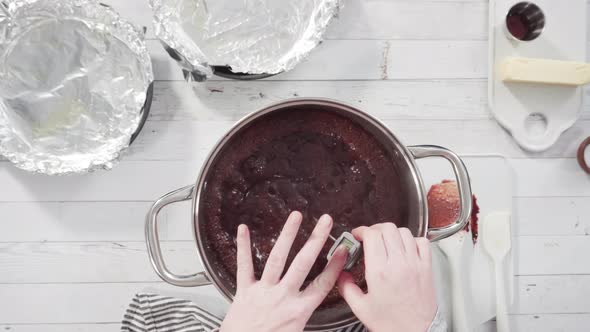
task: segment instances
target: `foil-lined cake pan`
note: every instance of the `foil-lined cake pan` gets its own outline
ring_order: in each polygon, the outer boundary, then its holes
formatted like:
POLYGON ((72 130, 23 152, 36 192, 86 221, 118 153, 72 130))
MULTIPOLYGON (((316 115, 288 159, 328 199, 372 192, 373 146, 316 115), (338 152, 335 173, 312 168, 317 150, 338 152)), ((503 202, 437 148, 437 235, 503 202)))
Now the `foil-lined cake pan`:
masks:
POLYGON ((92 0, 3 0, 0 4, 0 154, 24 170, 52 175, 88 172, 97 169, 110 169, 142 126, 150 106, 153 77, 151 62, 143 38, 143 32, 121 18, 109 7, 92 0))
POLYGON ((338 12, 341 0, 307 0, 287 1, 265 0, 150 0, 154 16, 155 32, 168 52, 181 66, 187 80, 203 81, 215 74, 229 78, 246 79, 262 78, 290 70, 308 55, 320 42, 323 34, 331 20, 338 12))

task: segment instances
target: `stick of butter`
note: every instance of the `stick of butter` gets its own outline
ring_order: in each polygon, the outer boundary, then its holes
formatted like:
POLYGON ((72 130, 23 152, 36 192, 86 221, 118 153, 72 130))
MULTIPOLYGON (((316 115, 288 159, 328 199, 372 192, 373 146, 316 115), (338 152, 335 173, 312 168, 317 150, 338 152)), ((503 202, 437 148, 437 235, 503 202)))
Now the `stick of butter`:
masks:
POLYGON ((590 64, 584 63, 544 59, 526 58, 508 57, 500 65, 500 71, 501 79, 506 82, 534 83, 559 85, 576 86, 584 85, 590 82, 590 64))

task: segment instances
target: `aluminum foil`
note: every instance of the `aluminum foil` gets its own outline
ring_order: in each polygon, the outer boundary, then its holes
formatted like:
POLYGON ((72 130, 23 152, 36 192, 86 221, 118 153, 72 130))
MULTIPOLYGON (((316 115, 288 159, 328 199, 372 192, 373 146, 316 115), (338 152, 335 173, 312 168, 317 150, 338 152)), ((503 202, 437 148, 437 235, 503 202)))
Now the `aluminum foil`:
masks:
POLYGON ((174 58, 180 62, 185 72, 192 73, 195 79, 210 77, 213 73, 211 66, 229 66, 234 73, 265 74, 274 74, 290 70, 305 57, 321 40, 324 31, 331 20, 337 13, 341 0, 299 0, 295 1, 281 0, 150 0, 154 15, 156 34, 174 58))
POLYGON ((0 0, 0 154, 21 168, 30 171, 49 174, 83 173, 99 168, 110 168, 129 143, 131 137, 138 127, 149 86, 153 80, 151 62, 143 40, 143 33, 119 17, 113 10, 92 0, 0 0))

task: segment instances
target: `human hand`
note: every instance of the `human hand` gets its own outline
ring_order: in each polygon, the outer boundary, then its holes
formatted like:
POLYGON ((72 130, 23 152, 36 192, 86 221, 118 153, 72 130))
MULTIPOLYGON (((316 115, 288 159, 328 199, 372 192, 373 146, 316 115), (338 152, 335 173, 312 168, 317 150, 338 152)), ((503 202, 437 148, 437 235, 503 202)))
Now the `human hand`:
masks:
POLYGON ((340 293, 349 305, 354 313, 371 332, 394 331, 415 332, 424 332, 428 330, 435 316, 437 309, 436 297, 433 278, 431 254, 429 241, 425 238, 415 238, 407 228, 398 228, 392 223, 374 225, 370 227, 359 227, 352 232, 355 237, 363 242, 365 265, 365 274, 368 290, 366 294, 354 283, 351 275, 345 272, 339 277, 338 284, 340 293))
POLYGON ((248 228, 244 225, 239 225, 237 239, 237 291, 228 313, 221 326, 220 332, 247 331, 265 332, 270 331, 302 331, 313 312, 322 302, 334 286, 345 264, 348 252, 345 248, 339 248, 320 275, 302 291, 300 290, 330 233, 333 222, 330 216, 325 215, 320 218, 309 239, 293 261, 285 275, 281 278, 289 252, 302 221, 302 215, 298 212, 293 212, 289 217, 269 256, 260 280, 255 280, 248 228))

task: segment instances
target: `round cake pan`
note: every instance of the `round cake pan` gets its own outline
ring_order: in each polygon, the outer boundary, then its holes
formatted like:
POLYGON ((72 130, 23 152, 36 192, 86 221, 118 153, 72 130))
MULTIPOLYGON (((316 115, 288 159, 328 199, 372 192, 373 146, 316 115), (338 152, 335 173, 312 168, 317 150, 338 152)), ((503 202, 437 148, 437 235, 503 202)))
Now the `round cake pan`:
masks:
POLYGON ((153 76, 150 58, 143 40, 143 32, 121 18, 109 7, 90 0, 29 0, 9 2, 0 15, 0 154, 22 169, 33 172, 55 175, 89 172, 98 169, 110 169, 137 135, 146 119, 151 105, 153 76))
POLYGON ((263 78, 292 69, 300 62, 319 44, 326 29, 332 19, 338 12, 342 0, 303 0, 288 2, 267 0, 251 1, 217 0, 150 0, 154 18, 155 31, 170 56, 179 63, 187 80, 192 81, 203 81, 214 75, 234 79, 250 80, 263 78))
POLYGON ((217 76, 229 79, 242 80, 256 80, 268 78, 278 74, 265 74, 267 73, 259 74, 237 73, 232 71, 230 67, 224 66, 212 66, 213 73, 217 76))
POLYGON ((149 116, 153 99, 153 92, 154 88, 153 83, 151 83, 148 89, 146 96, 146 100, 141 110, 141 117, 140 121, 136 130, 131 137, 130 142, 130 144, 133 144, 138 137, 142 130, 149 116))

